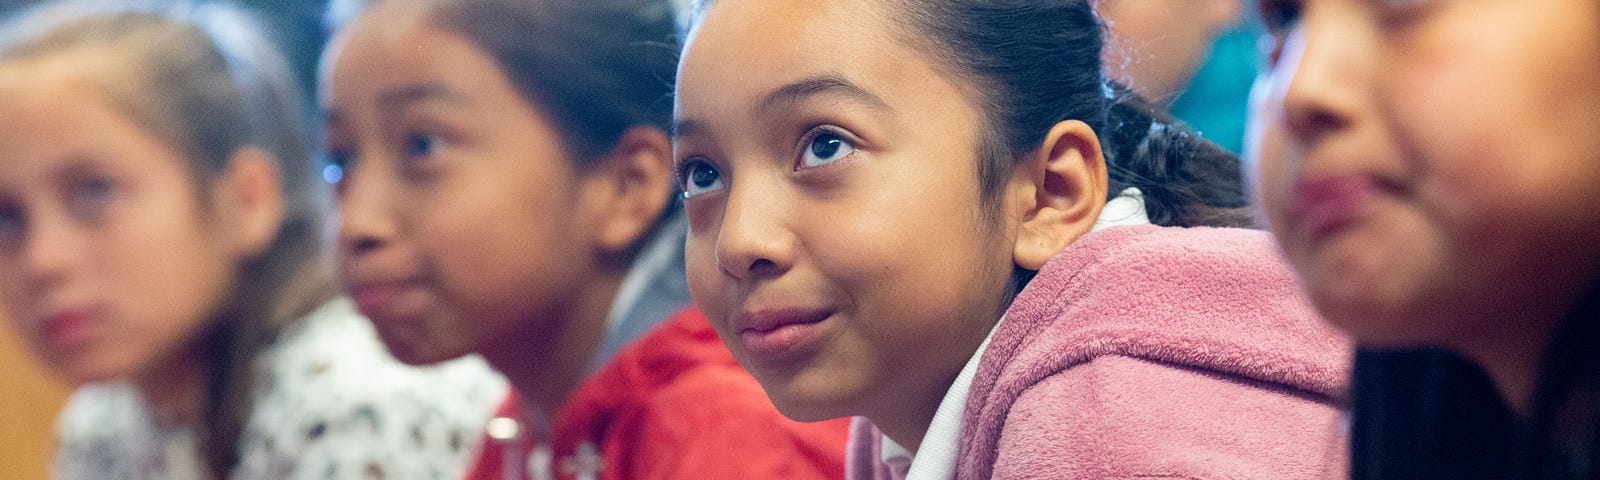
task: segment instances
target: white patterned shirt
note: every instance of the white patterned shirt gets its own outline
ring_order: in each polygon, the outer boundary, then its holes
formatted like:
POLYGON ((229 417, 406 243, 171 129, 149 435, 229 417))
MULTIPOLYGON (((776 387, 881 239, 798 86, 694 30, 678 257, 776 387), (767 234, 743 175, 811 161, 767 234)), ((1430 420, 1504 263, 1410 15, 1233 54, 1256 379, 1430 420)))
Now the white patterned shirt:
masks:
MULTIPOLYGON (((370 323, 356 312, 347 298, 330 302, 289 327, 256 360, 257 382, 253 409, 239 441, 240 462, 230 474, 232 480, 391 479, 459 479, 478 445, 481 429, 507 391, 506 381, 475 356, 425 367, 409 367, 395 360, 379 341, 370 323)), ((159 425, 137 391, 126 383, 110 382, 82 387, 75 392, 57 423, 60 444, 53 469, 56 480, 146 479, 205 480, 208 476, 198 449, 197 433, 187 428, 159 425)))

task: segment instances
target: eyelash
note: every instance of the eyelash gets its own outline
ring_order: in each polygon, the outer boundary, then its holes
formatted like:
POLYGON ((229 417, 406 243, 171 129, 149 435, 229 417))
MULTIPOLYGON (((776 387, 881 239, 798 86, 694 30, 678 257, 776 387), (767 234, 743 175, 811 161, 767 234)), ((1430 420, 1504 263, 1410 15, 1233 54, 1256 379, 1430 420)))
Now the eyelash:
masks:
MULTIPOLYGON (((717 174, 716 183, 723 183, 722 172, 718 167, 702 156, 695 155, 689 157, 677 165, 673 172, 674 184, 678 190, 681 198, 687 200, 708 192, 695 193, 691 192, 690 180, 695 168, 703 166, 712 170, 717 174)), ((722 188, 726 188, 725 184, 722 188)))
POLYGON ((860 143, 854 136, 849 134, 842 128, 825 124, 813 127, 800 137, 797 150, 798 154, 794 168, 796 171, 832 165, 854 154, 860 143), (852 150, 838 160, 815 166, 803 166, 804 159, 816 139, 825 134, 830 134, 838 137, 852 150))

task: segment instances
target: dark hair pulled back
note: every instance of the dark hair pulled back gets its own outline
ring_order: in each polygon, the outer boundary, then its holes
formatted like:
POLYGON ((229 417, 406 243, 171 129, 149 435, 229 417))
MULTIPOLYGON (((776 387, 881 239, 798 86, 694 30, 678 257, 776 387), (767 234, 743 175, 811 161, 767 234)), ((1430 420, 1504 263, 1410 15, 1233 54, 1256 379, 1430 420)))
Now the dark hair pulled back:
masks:
POLYGON ((911 45, 932 44, 955 76, 966 80, 985 117, 979 174, 985 206, 993 207, 1016 159, 1038 149, 1049 129, 1059 122, 1074 119, 1085 122, 1099 135, 1107 161, 1110 197, 1132 186, 1142 191, 1151 222, 1168 226, 1250 226, 1252 220, 1246 209, 1239 157, 1208 141, 1132 91, 1106 78, 1100 62, 1105 28, 1087 0, 901 0, 896 11, 906 18, 911 45))

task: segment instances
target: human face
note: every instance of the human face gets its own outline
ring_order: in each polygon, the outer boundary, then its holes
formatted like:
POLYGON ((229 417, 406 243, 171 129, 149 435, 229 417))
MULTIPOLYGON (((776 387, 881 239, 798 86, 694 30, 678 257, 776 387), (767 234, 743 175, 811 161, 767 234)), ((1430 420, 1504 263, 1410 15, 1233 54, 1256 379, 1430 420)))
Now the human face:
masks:
POLYGON ((1186 88, 1210 52, 1218 34, 1238 20, 1241 7, 1239 0, 1094 0, 1097 14, 1106 22, 1109 34, 1103 51, 1104 63, 1108 75, 1124 83, 1146 98, 1159 102, 1170 102, 1186 88))
POLYGON ((0 66, 0 142, 0 249, 0 295, 7 317, 48 367, 72 383, 140 377, 193 353, 195 337, 205 328, 232 287, 241 257, 228 248, 222 222, 213 216, 222 210, 200 207, 201 194, 183 154, 116 109, 98 91, 74 79, 61 63, 42 60, 0 66))
POLYGON ((526 324, 529 319, 552 319, 582 285, 592 259, 579 225, 582 214, 575 199, 577 176, 551 122, 515 89, 492 58, 460 35, 432 26, 415 4, 384 4, 348 28, 331 52, 323 74, 328 146, 333 157, 345 164, 346 175, 339 185, 341 211, 340 248, 344 281, 364 314, 371 318, 391 352, 402 361, 419 364, 442 361, 484 348, 518 329, 549 327, 526 324))
POLYGON ((896 40, 884 12, 859 2, 720 0, 709 8, 687 46, 678 79, 676 156, 690 224, 686 255, 691 294, 735 356, 760 381, 778 408, 793 419, 812 420, 865 414, 881 424, 901 411, 930 413, 998 316, 1007 279, 1013 270, 1009 242, 1016 228, 992 224, 980 207, 977 164, 979 113, 965 95, 927 55, 896 40))
POLYGON ((1279 51, 1256 107, 1256 193, 1271 227, 1317 305, 1330 321, 1367 343, 1382 345, 1440 345, 1474 349, 1474 343, 1503 341, 1542 345, 1541 339, 1600 272, 1600 137, 1592 132, 1600 105, 1600 5, 1592 0, 1552 0, 1535 5, 1514 0, 1376 2, 1364 0, 1262 1, 1263 17, 1276 28, 1279 51))

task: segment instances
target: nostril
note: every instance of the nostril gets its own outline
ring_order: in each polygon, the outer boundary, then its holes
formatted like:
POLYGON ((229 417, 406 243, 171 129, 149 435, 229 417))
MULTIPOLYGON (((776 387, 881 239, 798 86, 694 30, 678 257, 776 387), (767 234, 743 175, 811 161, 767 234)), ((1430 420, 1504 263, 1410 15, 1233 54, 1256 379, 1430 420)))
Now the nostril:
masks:
POLYGON ((376 249, 382 244, 379 240, 373 237, 362 237, 353 240, 347 243, 347 247, 354 253, 359 253, 368 252, 376 249))
POLYGON ((1292 131, 1300 138, 1307 141, 1313 141, 1331 132, 1341 130, 1347 127, 1348 119, 1330 110, 1321 108, 1308 108, 1288 113, 1288 123, 1292 131))
POLYGON ((777 264, 768 259, 761 258, 756 260, 750 265, 749 270, 752 274, 759 274, 771 272, 777 268, 777 264))

